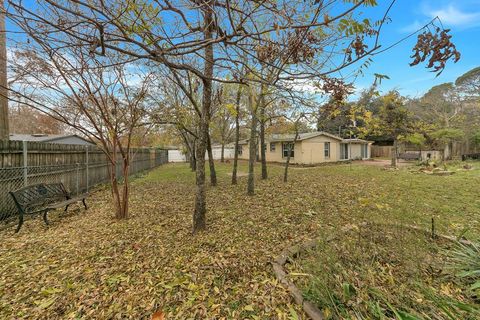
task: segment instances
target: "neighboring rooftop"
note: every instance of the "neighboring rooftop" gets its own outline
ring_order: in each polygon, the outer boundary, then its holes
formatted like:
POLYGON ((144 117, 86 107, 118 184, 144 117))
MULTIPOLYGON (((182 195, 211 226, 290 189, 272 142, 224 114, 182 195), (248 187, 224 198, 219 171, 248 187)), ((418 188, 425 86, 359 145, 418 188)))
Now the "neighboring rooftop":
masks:
POLYGON ((94 145, 94 143, 82 137, 75 134, 66 135, 54 134, 10 134, 10 140, 17 141, 24 141, 39 142, 50 143, 67 144, 90 145, 94 145))

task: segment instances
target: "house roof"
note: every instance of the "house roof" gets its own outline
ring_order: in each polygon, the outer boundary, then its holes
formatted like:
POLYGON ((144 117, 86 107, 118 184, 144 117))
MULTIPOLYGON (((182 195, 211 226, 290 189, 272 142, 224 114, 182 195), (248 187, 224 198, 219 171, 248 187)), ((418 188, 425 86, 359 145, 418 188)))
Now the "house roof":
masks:
MULTIPOLYGON (((322 131, 317 131, 319 132, 300 133, 298 136, 297 141, 300 141, 323 135, 334 139, 341 140, 343 139, 335 135, 322 131)), ((270 139, 271 143, 276 141, 281 142, 285 142, 294 141, 295 137, 295 134, 273 134, 270 139)))
MULTIPOLYGON (((316 132, 300 133, 296 141, 300 141, 304 140, 323 135, 335 139, 342 141, 343 139, 335 135, 323 131, 320 131, 316 132)), ((266 139, 270 142, 290 142, 294 140, 295 138, 295 134, 272 134, 266 139)), ((249 139, 239 140, 240 145, 244 144, 248 144, 249 139)))
MULTIPOLYGON (((317 131, 319 132, 300 133, 297 139, 297 141, 307 140, 308 139, 319 136, 326 136, 344 143, 360 143, 365 144, 371 142, 366 140, 356 138, 354 139, 342 139, 342 138, 330 133, 322 131, 317 131)), ((274 134, 266 139, 270 142, 293 142, 295 138, 295 134, 274 134)), ((248 144, 249 139, 239 140, 240 145, 248 144)))
POLYGON ((82 137, 75 134, 66 135, 54 134, 10 134, 10 140, 19 141, 45 142, 53 142, 57 140, 74 137, 82 140, 88 143, 93 145, 92 141, 86 139, 82 137))
POLYGON ((239 145, 243 145, 248 144, 249 139, 242 139, 244 140, 239 140, 239 145))
POLYGON ((372 141, 362 140, 364 139, 353 138, 355 139, 342 139, 342 142, 347 143, 359 143, 363 144, 372 143, 372 141))
MULTIPOLYGON (((225 144, 224 147, 226 149, 230 148, 234 148, 234 143, 228 143, 230 144, 225 144)), ((220 144, 212 144, 212 148, 213 148, 217 149, 222 147, 222 145, 220 144)))

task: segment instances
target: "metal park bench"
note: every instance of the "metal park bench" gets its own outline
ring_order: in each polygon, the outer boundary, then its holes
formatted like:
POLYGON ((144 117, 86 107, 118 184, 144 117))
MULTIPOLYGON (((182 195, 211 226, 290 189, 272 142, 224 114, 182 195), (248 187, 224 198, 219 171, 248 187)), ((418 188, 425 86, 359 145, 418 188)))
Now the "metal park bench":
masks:
POLYGON ((473 153, 471 154, 463 154, 462 157, 462 161, 471 160, 480 160, 480 153, 473 153))
POLYGON ((83 194, 72 197, 70 193, 64 187, 63 183, 55 183, 49 184, 41 183, 39 184, 32 185, 10 192, 10 193, 18 210, 19 218, 19 223, 15 232, 19 231, 23 223, 25 215, 30 214, 43 213, 43 219, 48 226, 47 214, 49 211, 65 207, 66 212, 70 204, 81 201, 82 201, 86 211, 88 209, 85 201, 88 194, 83 194))

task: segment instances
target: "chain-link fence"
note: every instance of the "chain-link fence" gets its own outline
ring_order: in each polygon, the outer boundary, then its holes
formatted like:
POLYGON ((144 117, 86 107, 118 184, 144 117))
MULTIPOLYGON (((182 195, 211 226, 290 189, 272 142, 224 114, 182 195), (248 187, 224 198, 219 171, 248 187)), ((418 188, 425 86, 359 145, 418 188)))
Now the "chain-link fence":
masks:
MULTIPOLYGON (((67 145, 34 142, 9 141, 0 143, 0 219, 6 223, 17 216, 17 210, 9 192, 30 185, 41 183, 50 183, 61 182, 73 195, 87 192, 93 186, 100 183, 108 182, 110 177, 109 173, 110 165, 105 155, 99 148, 91 146, 67 145)), ((168 162, 168 150, 153 148, 132 149, 132 159, 129 172, 133 174, 156 167, 168 162)), ((122 176, 121 166, 117 165, 116 171, 118 176, 122 176)))

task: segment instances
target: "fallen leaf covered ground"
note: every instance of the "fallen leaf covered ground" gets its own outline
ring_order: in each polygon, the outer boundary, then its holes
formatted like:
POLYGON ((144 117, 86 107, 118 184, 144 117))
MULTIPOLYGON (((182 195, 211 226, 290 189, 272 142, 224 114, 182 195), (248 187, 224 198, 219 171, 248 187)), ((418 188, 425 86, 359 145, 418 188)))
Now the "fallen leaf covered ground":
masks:
MULTIPOLYGON (((89 199, 90 209, 86 212, 79 210, 64 216, 60 213, 52 213, 50 227, 46 228, 40 217, 27 221, 17 235, 10 229, 0 232, 0 319, 150 319, 158 311, 167 319, 293 319, 305 317, 273 275, 269 262, 285 248, 345 226, 368 220, 410 223, 427 227, 434 215, 439 231, 456 235, 468 226, 468 234, 479 234, 480 201, 476 193, 480 180, 480 170, 473 170, 446 177, 412 174, 405 169, 398 171, 384 171, 377 167, 357 164, 291 169, 289 183, 282 183, 282 167, 271 164, 268 181, 256 180, 256 196, 246 196, 246 177, 241 177, 238 186, 230 186, 231 164, 218 164, 219 185, 208 190, 207 231, 192 237, 191 226, 195 189, 194 176, 185 164, 165 165, 132 181, 131 210, 132 218, 127 221, 114 221, 108 187, 93 193, 89 199)), ((245 173, 246 167, 243 162, 239 169, 245 173)))

